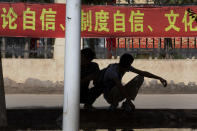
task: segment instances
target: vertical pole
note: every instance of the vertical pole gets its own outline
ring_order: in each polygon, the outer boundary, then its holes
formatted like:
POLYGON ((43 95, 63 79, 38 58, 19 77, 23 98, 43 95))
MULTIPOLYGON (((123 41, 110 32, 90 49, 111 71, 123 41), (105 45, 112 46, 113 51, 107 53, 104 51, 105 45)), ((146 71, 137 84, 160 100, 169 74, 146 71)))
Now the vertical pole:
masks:
POLYGON ((119 51, 120 47, 119 49, 119 43, 120 45, 119 40, 120 38, 118 36, 117 41, 118 41, 117 52, 117 56, 120 56, 119 51))
POLYGON ((183 55, 182 54, 182 43, 183 41, 181 36, 180 48, 180 51, 179 52, 182 58, 183 55))
POLYGON ((127 49, 127 38, 124 38, 125 42, 125 52, 127 49))
POLYGON ((30 44, 30 39, 29 38, 25 38, 25 42, 24 53, 24 58, 29 58, 30 44))
POLYGON ((79 87, 80 79, 80 40, 81 26, 80 22, 81 12, 81 0, 67 0, 66 5, 66 26, 65 39, 66 43, 65 48, 64 69, 64 98, 63 119, 63 131, 79 131, 79 97, 80 85, 79 87))
POLYGON ((106 42, 106 38, 104 38, 104 47, 103 45, 104 49, 104 58, 107 59, 107 55, 106 42))
POLYGON ((1 50, 0 52, 0 130, 4 130, 2 129, 5 128, 7 125, 7 118, 6 107, 5 94, 4 85, 3 72, 2 61, 1 54, 1 50))
POLYGON ((48 53, 48 42, 47 38, 44 38, 44 58, 47 59, 48 53))
POLYGON ((188 59, 190 55, 189 48, 189 42, 190 40, 188 36, 187 41, 187 57, 188 59))
POLYGON ((2 39, 2 45, 1 54, 2 58, 5 58, 6 54, 6 46, 5 37, 0 38, 2 39))
POLYGON ((155 41, 154 37, 152 38, 153 42, 153 51, 152 58, 155 58, 155 53, 156 55, 155 50, 155 41))

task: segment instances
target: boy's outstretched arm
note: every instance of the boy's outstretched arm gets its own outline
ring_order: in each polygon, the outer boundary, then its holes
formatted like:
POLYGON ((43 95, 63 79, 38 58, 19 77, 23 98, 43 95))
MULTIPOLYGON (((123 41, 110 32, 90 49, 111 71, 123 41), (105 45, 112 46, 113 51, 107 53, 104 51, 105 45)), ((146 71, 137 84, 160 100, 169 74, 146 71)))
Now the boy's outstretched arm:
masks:
POLYGON ((150 73, 149 72, 140 70, 133 67, 132 68, 131 66, 130 71, 138 74, 145 77, 152 78, 160 80, 160 81, 165 88, 167 85, 167 81, 161 77, 154 74, 150 73))

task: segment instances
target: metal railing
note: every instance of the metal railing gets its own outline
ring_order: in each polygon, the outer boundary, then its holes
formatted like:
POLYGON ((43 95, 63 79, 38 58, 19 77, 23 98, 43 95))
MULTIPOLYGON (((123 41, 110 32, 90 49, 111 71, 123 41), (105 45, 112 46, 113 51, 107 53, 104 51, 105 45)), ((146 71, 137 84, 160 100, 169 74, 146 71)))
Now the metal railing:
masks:
POLYGON ((26 38, 20 37, 22 38, 6 37, 2 37, 0 38, 1 54, 2 58, 35 58, 48 59, 53 58, 54 46, 54 39, 50 38, 26 38))
POLYGON ((128 52, 132 54, 135 58, 140 59, 188 59, 186 58, 192 59, 196 59, 197 57, 197 46, 196 41, 197 41, 196 37, 188 37, 180 38, 182 37, 178 37, 176 38, 116 38, 116 42, 115 46, 111 46, 109 47, 106 42, 105 38, 94 38, 84 39, 83 42, 83 48, 89 47, 93 49, 96 53, 97 58, 104 59, 119 58, 123 53, 128 52))

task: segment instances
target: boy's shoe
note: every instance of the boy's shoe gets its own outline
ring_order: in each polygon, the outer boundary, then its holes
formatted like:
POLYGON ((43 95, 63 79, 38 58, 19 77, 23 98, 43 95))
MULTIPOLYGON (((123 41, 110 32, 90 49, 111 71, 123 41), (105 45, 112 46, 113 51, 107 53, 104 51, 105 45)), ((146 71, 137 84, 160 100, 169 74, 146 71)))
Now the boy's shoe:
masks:
POLYGON ((124 103, 123 101, 121 108, 126 111, 129 112, 134 111, 135 110, 135 106, 131 101, 127 102, 129 101, 125 101, 124 103))
POLYGON ((117 109, 118 105, 119 104, 111 104, 109 108, 110 111, 115 111, 117 109))
POLYGON ((84 104, 84 109, 91 110, 95 110, 96 108, 91 105, 87 104, 84 104))

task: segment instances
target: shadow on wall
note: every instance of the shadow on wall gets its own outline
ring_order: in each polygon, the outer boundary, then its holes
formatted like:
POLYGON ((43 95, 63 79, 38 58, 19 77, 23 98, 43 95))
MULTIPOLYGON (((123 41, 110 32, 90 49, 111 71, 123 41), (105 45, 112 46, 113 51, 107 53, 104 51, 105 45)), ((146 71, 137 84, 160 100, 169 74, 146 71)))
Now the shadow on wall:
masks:
MULTIPOLYGON (((31 78, 27 79, 24 83, 18 83, 8 78, 4 78, 5 91, 7 94, 18 93, 22 93, 35 94, 33 93, 40 94, 63 94, 63 85, 64 87, 63 81, 58 81, 54 83, 55 82, 49 81, 41 81, 37 79, 31 78)), ((195 82, 189 82, 188 84, 182 83, 184 82, 176 83, 175 83, 172 81, 169 82, 167 87, 165 88, 161 85, 159 81, 155 80, 149 81, 148 82, 145 80, 141 88, 140 87, 139 93, 144 94, 197 94, 197 86, 195 82)))

